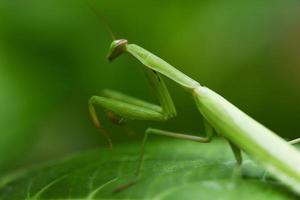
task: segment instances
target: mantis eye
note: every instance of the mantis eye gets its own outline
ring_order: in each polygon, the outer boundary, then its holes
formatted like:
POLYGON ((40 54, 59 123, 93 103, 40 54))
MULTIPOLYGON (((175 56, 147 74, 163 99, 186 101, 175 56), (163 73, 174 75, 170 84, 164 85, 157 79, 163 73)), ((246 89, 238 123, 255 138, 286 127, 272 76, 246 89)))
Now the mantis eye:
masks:
POLYGON ((117 40, 114 40, 111 44, 107 58, 110 61, 112 61, 117 57, 124 52, 126 44, 128 44, 128 41, 125 39, 121 39, 117 40))

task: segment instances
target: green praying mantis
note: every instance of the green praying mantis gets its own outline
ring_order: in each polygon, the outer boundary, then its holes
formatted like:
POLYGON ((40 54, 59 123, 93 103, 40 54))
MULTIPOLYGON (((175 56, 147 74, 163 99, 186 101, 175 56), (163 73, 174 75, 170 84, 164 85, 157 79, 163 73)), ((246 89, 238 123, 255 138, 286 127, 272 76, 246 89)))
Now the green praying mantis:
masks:
MULTIPOLYGON (((154 54, 135 44, 129 44, 127 40, 122 39, 112 41, 108 55, 108 60, 112 61, 122 54, 126 53, 131 55, 143 64, 146 76, 159 101, 160 105, 156 105, 112 90, 104 90, 101 96, 94 96, 89 99, 89 109, 93 122, 101 131, 111 147, 111 139, 100 123, 96 114, 95 105, 99 106, 110 113, 109 118, 115 123, 122 123, 122 119, 139 120, 166 121, 176 116, 176 109, 169 92, 163 79, 164 76, 174 81, 188 93, 193 97, 197 108, 204 117, 205 137, 196 136, 151 128, 147 129, 143 138, 142 147, 135 175, 135 178, 139 176, 142 165, 145 145, 149 135, 158 135, 204 143, 209 143, 212 139, 215 132, 221 135, 228 141, 238 165, 241 165, 242 161, 241 150, 245 152, 253 157, 262 164, 273 177, 278 179, 296 193, 300 195, 300 154, 296 148, 290 144, 299 143, 299 139, 288 142, 284 140, 232 104, 220 95, 197 82, 154 54)), ((136 181, 132 181, 116 190, 121 190, 133 184, 136 181)))

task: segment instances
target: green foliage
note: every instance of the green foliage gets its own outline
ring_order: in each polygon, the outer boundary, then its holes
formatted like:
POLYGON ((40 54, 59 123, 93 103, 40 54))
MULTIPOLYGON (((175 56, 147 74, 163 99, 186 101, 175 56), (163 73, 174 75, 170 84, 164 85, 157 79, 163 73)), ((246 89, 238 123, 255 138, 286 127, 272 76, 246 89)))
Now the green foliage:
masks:
POLYGON ((140 180, 133 186, 119 193, 112 193, 113 189, 127 182, 132 176, 134 170, 137 163, 139 148, 137 143, 120 145, 112 150, 104 149, 96 150, 44 165, 30 170, 26 172, 21 172, 2 181, 0 192, 0 198, 13 200, 18 199, 130 199, 208 199, 236 200, 241 199, 246 200, 250 199, 261 200, 269 199, 276 200, 280 200, 297 199, 285 187, 274 181, 263 181, 262 177, 265 171, 252 161, 247 158, 242 168, 244 179, 233 178, 233 174, 235 163, 230 149, 224 141, 218 140, 210 144, 202 144, 184 141, 164 140, 147 143, 145 159, 140 180))
MULTIPOLYGON (((113 89, 154 102, 140 70, 141 64, 128 57, 124 57, 109 65, 105 58, 111 41, 103 25, 87 5, 85 0, 32 0, 22 1, 0 0, 0 89, 1 93, 0 104, 0 174, 17 167, 63 155, 67 153, 95 147, 101 142, 87 115, 87 101, 90 96, 98 94, 104 88, 113 89)), ((136 43, 156 54, 196 80, 221 94, 251 116, 285 138, 297 138, 300 128, 297 124, 300 116, 299 69, 299 16, 300 10, 299 1, 291 0, 258 0, 244 1, 232 0, 176 1, 131 0, 127 1, 95 0, 95 9, 105 18, 117 37, 128 39, 132 43, 136 43)), ((179 114, 178 118, 169 123, 163 123, 164 129, 191 131, 199 130, 199 114, 189 97, 172 82, 167 82, 179 114)), ((115 142, 128 140, 123 134, 116 134, 112 136, 115 142)), ((134 123, 133 128, 143 131, 148 123, 134 123)), ((112 130, 108 124, 104 123, 108 130, 112 130)))
MULTIPOLYGON (((51 159, 72 152, 99 146, 102 141, 92 124, 87 113, 87 100, 104 88, 116 89, 131 95, 153 101, 139 69, 142 65, 130 58, 123 57, 112 64, 108 64, 105 58, 110 42, 104 27, 83 0, 32 0, 22 1, 0 0, 0 9, 0 174, 29 164, 51 159)), ((204 85, 208 86, 221 94, 251 116, 285 138, 296 138, 300 130, 298 125, 300 109, 299 76, 299 16, 300 10, 299 1, 290 0, 212 1, 169 1, 137 0, 123 1, 95 0, 95 8, 105 17, 117 36, 141 45, 155 53, 204 85)), ((239 180, 233 181, 230 177, 233 165, 232 155, 225 146, 217 144, 207 145, 179 142, 170 145, 168 141, 149 145, 141 181, 133 187, 117 195, 112 195, 111 190, 126 180, 133 171, 137 160, 139 145, 126 144, 111 151, 96 151, 57 162, 13 176, 2 178, 0 182, 1 190, 0 199, 24 199, 28 194, 32 197, 38 194, 44 198, 86 197, 96 190, 95 197, 119 198, 124 197, 158 197, 163 194, 172 199, 186 195, 194 199, 200 196, 214 199, 223 198, 234 199, 231 195, 244 199, 260 196, 256 199, 294 199, 289 193, 278 191, 281 187, 255 179, 239 180), (100 186, 116 177, 121 177, 97 191, 100 186), (41 189, 50 184, 46 190, 41 189)), ((179 114, 178 118, 161 125, 166 129, 191 132, 201 129, 199 113, 189 97, 174 84, 167 82, 179 114)), ((133 140, 118 132, 105 121, 105 126, 112 134, 115 143, 133 140)), ((252 165, 245 173, 254 178, 261 177, 261 170, 249 162, 243 166, 252 165)), ((130 123, 137 132, 141 132, 148 126, 148 122, 130 123)))

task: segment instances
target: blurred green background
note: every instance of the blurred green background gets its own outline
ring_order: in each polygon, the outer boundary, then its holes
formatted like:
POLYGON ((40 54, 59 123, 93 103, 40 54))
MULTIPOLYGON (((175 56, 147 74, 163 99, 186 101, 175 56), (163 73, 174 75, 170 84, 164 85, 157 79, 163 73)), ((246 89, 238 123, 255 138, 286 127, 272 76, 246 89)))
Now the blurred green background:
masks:
MULTIPOLYGON (((127 55, 110 64, 105 59, 111 40, 99 18, 89 8, 85 0, 28 0, 24 1, 12 0, 0 0, 0 174, 47 160, 58 158, 68 154, 106 145, 104 139, 96 130, 90 120, 87 108, 87 102, 90 96, 98 94, 104 88, 119 90, 128 94, 155 102, 141 71, 142 65, 127 55)), ((105 17, 117 36, 138 44, 158 55, 188 75, 219 93, 250 115, 283 137, 292 139, 300 135, 300 0, 251 0, 246 1, 228 0, 179 1, 131 0, 123 1, 95 0, 94 8, 105 17)), ((191 133, 202 132, 202 120, 190 96, 175 84, 167 80, 172 95, 180 116, 165 123, 137 122, 129 122, 129 126, 137 132, 135 136, 129 137, 118 127, 112 126, 105 118, 103 112, 100 116, 113 138, 115 144, 140 139, 145 128, 150 126, 191 133)))

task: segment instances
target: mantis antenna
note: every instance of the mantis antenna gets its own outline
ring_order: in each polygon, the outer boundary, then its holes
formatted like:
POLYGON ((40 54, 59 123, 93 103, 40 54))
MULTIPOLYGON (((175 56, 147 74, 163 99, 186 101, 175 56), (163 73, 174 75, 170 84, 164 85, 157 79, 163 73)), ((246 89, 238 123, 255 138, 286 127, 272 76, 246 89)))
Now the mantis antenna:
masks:
POLYGON ((109 35, 109 36, 113 41, 116 40, 116 36, 115 35, 104 16, 96 9, 95 10, 96 5, 95 7, 95 1, 89 0, 87 0, 88 7, 89 7, 99 20, 100 23, 101 21, 101 25, 104 25, 106 30, 109 35))
MULTIPOLYGON (((98 19, 98 22, 100 22, 102 26, 103 24, 109 36, 113 41, 117 39, 116 38, 111 28, 102 14, 101 15, 97 9, 95 9, 95 1, 91 0, 87 0, 87 4, 89 8, 94 14, 98 19)), ((109 134, 108 133, 102 126, 99 121, 94 108, 90 106, 90 111, 92 118, 93 121, 97 128, 102 134, 106 139, 109 145, 110 150, 112 147, 112 141, 109 134)))
MULTIPOLYGON (((113 44, 116 44, 111 46, 111 52, 108 53, 107 57, 108 61, 112 61, 115 58, 122 54, 124 45, 128 44, 127 43, 127 40, 116 40, 116 37, 109 24, 103 15, 96 9, 96 5, 94 0, 87 0, 87 3, 89 8, 95 15, 99 20, 100 24, 105 26, 106 31, 109 35, 112 40, 115 41, 120 41, 113 44)), ((102 126, 97 116, 96 111, 93 105, 92 100, 89 104, 89 109, 92 120, 96 127, 102 134, 106 139, 108 143, 110 148, 112 148, 112 141, 110 136, 106 130, 102 126)), ((116 113, 106 109, 106 114, 109 120, 113 123, 120 126, 127 132, 128 136, 134 135, 134 131, 124 123, 124 118, 123 118, 116 113)), ((108 96, 112 94, 112 92, 110 91, 102 91, 102 94, 109 93, 108 96)), ((114 96, 117 93, 113 93, 114 96)))

